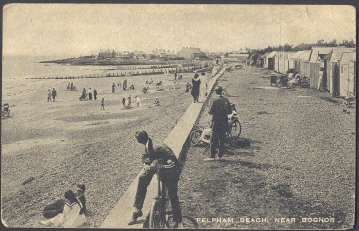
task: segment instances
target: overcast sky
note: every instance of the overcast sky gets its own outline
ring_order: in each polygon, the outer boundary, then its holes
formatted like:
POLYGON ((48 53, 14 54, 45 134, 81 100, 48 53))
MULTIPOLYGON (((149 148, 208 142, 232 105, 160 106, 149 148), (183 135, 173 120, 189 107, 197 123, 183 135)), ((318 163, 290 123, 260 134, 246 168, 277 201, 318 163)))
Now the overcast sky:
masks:
POLYGON ((3 7, 3 55, 57 55, 70 57, 95 54, 101 49, 115 49, 115 51, 129 51, 140 50, 149 52, 157 48, 178 52, 182 47, 197 47, 204 51, 230 51, 242 48, 263 48, 287 43, 297 45, 303 42, 308 43, 323 39, 328 42, 334 39, 338 41, 353 39, 356 41, 355 34, 355 8, 350 6, 344 6, 264 5, 167 5, 151 4, 147 5, 117 4, 13 4, 3 7))

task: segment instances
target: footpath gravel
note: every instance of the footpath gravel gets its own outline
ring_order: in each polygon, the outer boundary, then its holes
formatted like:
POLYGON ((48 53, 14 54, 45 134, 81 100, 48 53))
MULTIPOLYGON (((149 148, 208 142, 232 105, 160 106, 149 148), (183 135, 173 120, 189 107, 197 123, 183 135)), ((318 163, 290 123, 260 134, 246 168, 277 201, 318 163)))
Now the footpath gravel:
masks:
MULTIPOLYGON (((239 140, 228 149, 222 162, 203 162, 204 158, 209 156, 209 152, 203 155, 204 148, 191 146, 187 153, 185 167, 181 177, 179 194, 184 215, 198 219, 200 228, 272 229, 339 229, 352 228, 354 224, 355 208, 356 108, 347 109, 351 114, 344 113, 343 99, 332 98, 329 93, 305 88, 298 88, 294 91, 269 85, 269 72, 262 69, 247 66, 242 69, 226 73, 218 80, 218 84, 227 89, 230 101, 236 104, 242 126, 242 133, 239 140), (335 222, 309 222, 308 218, 327 218, 335 222), (245 218, 255 218, 247 223, 245 218), (289 218, 281 221, 275 218, 289 218), (215 222, 211 222, 213 218, 217 218, 215 222)), ((208 105, 207 104, 199 119, 199 125, 208 126, 208 105)), ((208 96, 213 98, 214 94, 208 96)))

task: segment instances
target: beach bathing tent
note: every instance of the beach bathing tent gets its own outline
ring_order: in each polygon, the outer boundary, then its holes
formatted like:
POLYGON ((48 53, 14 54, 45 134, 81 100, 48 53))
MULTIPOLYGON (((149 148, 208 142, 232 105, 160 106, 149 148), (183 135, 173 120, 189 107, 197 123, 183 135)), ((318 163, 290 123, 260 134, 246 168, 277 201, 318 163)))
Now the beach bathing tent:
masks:
POLYGON ((303 76, 310 77, 310 68, 309 59, 311 51, 312 50, 304 50, 303 53, 302 53, 299 55, 297 64, 296 68, 302 77, 303 76))
POLYGON ((295 69, 299 71, 299 57, 306 51, 299 51, 297 52, 296 52, 289 57, 289 68, 287 69, 291 69, 291 68, 295 69))
POLYGON ((312 48, 309 60, 310 66, 310 87, 313 88, 318 88, 319 78, 321 74, 322 76, 322 83, 326 83, 327 81, 326 66, 325 56, 329 54, 332 51, 333 47, 312 47, 312 48), (321 73, 320 69, 323 68, 322 72, 321 73))
POLYGON ((274 51, 270 53, 267 57, 268 69, 271 70, 275 70, 275 61, 276 51, 274 51))
POLYGON ((351 52, 349 53, 343 53, 341 58, 339 67, 340 71, 340 96, 344 96, 343 97, 347 96, 347 93, 350 92, 355 96, 356 94, 355 88, 356 80, 356 54, 355 52, 351 52))
POLYGON ((267 58, 270 53, 271 52, 268 52, 262 56, 263 60, 263 67, 268 69, 268 58, 267 58))
POLYGON ((334 47, 332 51, 329 55, 330 55, 329 61, 327 67, 327 88, 332 95, 334 96, 339 95, 339 88, 340 90, 339 83, 339 70, 335 70, 339 68, 338 65, 343 53, 348 52, 355 52, 355 48, 349 48, 340 46, 338 47, 334 47))

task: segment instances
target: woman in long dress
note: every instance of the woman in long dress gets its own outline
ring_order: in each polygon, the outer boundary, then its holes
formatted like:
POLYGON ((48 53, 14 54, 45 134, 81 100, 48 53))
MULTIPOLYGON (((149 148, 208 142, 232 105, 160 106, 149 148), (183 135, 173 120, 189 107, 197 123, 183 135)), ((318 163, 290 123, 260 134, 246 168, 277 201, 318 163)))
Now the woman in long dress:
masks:
POLYGON ((204 72, 202 72, 200 77, 199 77, 201 84, 200 83, 199 96, 198 101, 203 103, 206 97, 207 91, 207 79, 204 72))
POLYGON ((48 220, 42 221, 41 222, 42 224, 47 225, 51 225, 54 227, 74 228, 82 226, 85 223, 86 219, 85 214, 80 212, 82 208, 83 207, 81 202, 76 198, 76 196, 72 190, 69 190, 65 192, 65 203, 64 207, 63 212, 52 218, 48 220))
POLYGON ((191 94, 193 98, 194 102, 194 103, 198 102, 199 91, 201 82, 198 74, 196 73, 192 79, 192 85, 191 94))

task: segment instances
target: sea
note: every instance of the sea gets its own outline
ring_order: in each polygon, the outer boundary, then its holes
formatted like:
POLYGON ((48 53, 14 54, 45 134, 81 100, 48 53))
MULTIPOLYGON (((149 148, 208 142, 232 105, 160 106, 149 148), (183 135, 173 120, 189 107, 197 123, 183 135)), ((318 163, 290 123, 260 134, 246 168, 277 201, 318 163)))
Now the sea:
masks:
POLYGON ((41 61, 47 61, 54 60, 63 59, 63 57, 45 56, 2 56, 2 80, 19 79, 49 77, 63 77, 72 76, 93 75, 102 74, 110 70, 117 69, 117 66, 95 66, 91 65, 81 66, 61 64, 51 63, 41 63, 41 61))
MULTIPOLYGON (((141 67, 141 71, 153 71, 149 65, 111 66, 85 65, 71 65, 51 63, 40 63, 43 61, 47 61, 64 59, 70 57, 44 56, 2 56, 2 101, 5 101, 16 96, 30 92, 34 92, 39 89, 53 87, 53 81, 47 80, 45 85, 43 81, 39 81, 39 78, 44 79, 56 79, 57 76, 60 79, 66 79, 66 77, 97 76, 106 76, 107 74, 122 73, 126 72, 129 73, 133 71, 129 70, 121 70, 118 68, 128 68, 135 69, 141 67)), ((166 68, 163 70, 170 70, 174 68, 166 68)), ((140 70, 133 70, 134 73, 140 70)))

